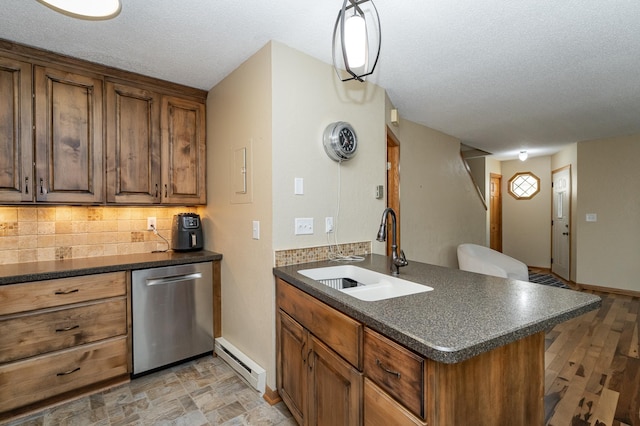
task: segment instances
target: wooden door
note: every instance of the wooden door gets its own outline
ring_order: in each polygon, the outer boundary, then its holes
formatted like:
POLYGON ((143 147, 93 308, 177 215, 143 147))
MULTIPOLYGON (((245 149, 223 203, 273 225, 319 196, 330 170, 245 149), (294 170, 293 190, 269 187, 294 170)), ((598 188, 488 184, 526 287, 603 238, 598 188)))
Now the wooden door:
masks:
POLYGON ((205 167, 206 163, 205 140, 205 107, 203 103, 175 97, 165 96, 162 101, 161 119, 162 123, 162 177, 163 181, 162 194, 162 202, 170 204, 206 204, 205 167))
POLYGON ((32 68, 30 64, 0 57, 0 203, 16 203, 33 201, 33 156, 32 133, 32 98, 31 94, 32 68))
POLYGON ((307 391, 307 375, 306 368, 307 348, 306 344, 307 334, 303 327, 280 309, 276 317, 277 361, 277 388, 280 396, 300 426, 305 419, 305 411, 307 391))
MULTIPOLYGON (((400 143, 393 133, 387 128, 387 207, 391 208, 396 212, 397 220, 397 243, 399 250, 401 246, 400 235, 401 237, 400 205, 400 143)), ((389 219, 388 223, 387 234, 386 255, 391 256, 391 244, 392 246, 391 229, 392 223, 389 219)))
POLYGON ((107 202, 119 203, 151 204, 160 202, 161 181, 160 170, 160 95, 150 91, 111 82, 106 82, 106 114, 107 202))
POLYGON ((98 77, 37 66, 35 70, 36 172, 36 199, 40 202, 69 203, 100 203, 104 201, 103 159, 102 82, 98 77))
POLYGON ((490 248, 497 251, 502 252, 502 208, 501 185, 501 175, 491 173, 490 176, 490 248))
POLYGON ((362 410, 363 378, 361 373, 321 342, 312 335, 309 335, 308 339, 310 354, 307 360, 309 373, 308 384, 308 418, 306 424, 314 426, 353 426, 362 425, 362 410))
POLYGON ((553 191, 552 210, 552 248, 551 271, 562 278, 568 280, 570 279, 570 251, 571 243, 570 228, 571 206, 571 172, 570 165, 566 167, 552 172, 552 187, 553 191))

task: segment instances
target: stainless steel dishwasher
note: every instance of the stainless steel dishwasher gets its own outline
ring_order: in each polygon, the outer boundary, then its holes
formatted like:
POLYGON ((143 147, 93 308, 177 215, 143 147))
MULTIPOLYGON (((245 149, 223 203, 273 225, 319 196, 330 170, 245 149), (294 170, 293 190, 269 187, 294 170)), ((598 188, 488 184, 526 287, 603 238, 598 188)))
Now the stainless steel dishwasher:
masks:
POLYGON ((213 326, 213 307, 212 262, 197 263, 132 271, 133 376, 187 359, 212 352, 214 347, 213 326))

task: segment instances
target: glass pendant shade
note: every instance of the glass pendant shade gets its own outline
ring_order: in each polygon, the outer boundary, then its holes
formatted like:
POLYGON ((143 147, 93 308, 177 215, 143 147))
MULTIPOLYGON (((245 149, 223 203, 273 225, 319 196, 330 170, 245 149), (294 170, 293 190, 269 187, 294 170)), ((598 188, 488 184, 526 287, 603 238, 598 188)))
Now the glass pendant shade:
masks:
POLYGON ((519 155, 518 156, 521 161, 525 161, 528 157, 528 155, 527 151, 520 151, 519 155))
POLYGON ((345 40, 346 55, 349 67, 358 68, 365 66, 368 47, 366 24, 364 18, 358 15, 353 15, 346 20, 344 36, 345 40))
POLYGON ((39 2, 56 11, 76 18, 92 20, 104 20, 113 18, 119 14, 121 9, 121 5, 120 0, 38 0, 39 2))
POLYGON ((333 35, 333 64, 337 75, 343 81, 357 80, 363 82, 366 76, 372 74, 377 64, 380 52, 381 32, 379 17, 375 6, 372 0, 344 0, 343 4, 335 23, 333 35), (349 75, 345 76, 341 69, 349 75), (371 57, 375 59, 370 61, 371 57))

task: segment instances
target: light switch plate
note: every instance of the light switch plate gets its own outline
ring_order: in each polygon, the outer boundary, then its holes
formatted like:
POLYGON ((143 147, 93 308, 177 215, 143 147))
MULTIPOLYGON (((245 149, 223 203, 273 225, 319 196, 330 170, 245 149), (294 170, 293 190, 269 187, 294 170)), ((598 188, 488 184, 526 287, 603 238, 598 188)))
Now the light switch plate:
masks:
POLYGON ((295 218, 295 235, 308 235, 313 234, 313 218, 295 218))
POLYGON ((593 213, 589 213, 587 214, 586 215, 586 221, 589 222, 597 222, 597 214, 593 213))
POLYGON ((297 195, 304 195, 303 179, 304 178, 294 178, 294 194, 297 195))
POLYGON ((256 240, 259 240, 260 238, 260 222, 258 221, 253 221, 252 224, 252 238, 256 240))

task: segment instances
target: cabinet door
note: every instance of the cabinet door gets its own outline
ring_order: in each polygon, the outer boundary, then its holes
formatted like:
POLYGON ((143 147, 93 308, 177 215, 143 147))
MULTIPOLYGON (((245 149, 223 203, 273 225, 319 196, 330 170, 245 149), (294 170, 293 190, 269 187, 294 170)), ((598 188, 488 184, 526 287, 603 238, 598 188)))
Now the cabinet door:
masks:
POLYGON ((11 203, 27 202, 33 200, 33 180, 32 175, 33 165, 32 131, 32 99, 31 92, 32 72, 30 64, 0 57, 0 122, 0 202, 11 203))
POLYGON ((311 352, 307 360, 309 372, 308 385, 308 420, 306 424, 325 426, 337 426, 341 425, 350 426, 362 424, 362 395, 363 379, 361 373, 313 336, 309 334, 308 341, 311 352))
POLYGON ((307 355, 306 332, 303 327, 285 313, 279 309, 277 317, 277 364, 278 368, 277 375, 277 386, 279 394, 299 424, 303 424, 304 416, 303 412, 306 402, 307 383, 306 376, 306 359, 307 355))
POLYGON ((203 103, 175 97, 165 96, 162 102, 161 118, 162 122, 162 203, 173 204, 206 204, 205 165, 206 158, 205 145, 205 107, 203 103))
POLYGON ((102 82, 100 78, 37 66, 35 71, 36 171, 36 200, 43 202, 66 203, 99 203, 104 201, 102 118, 102 82))
POLYGON ((106 82, 106 108, 107 135, 106 146, 107 168, 107 202, 144 204, 159 203, 161 186, 160 175, 160 94, 120 84, 106 82))

